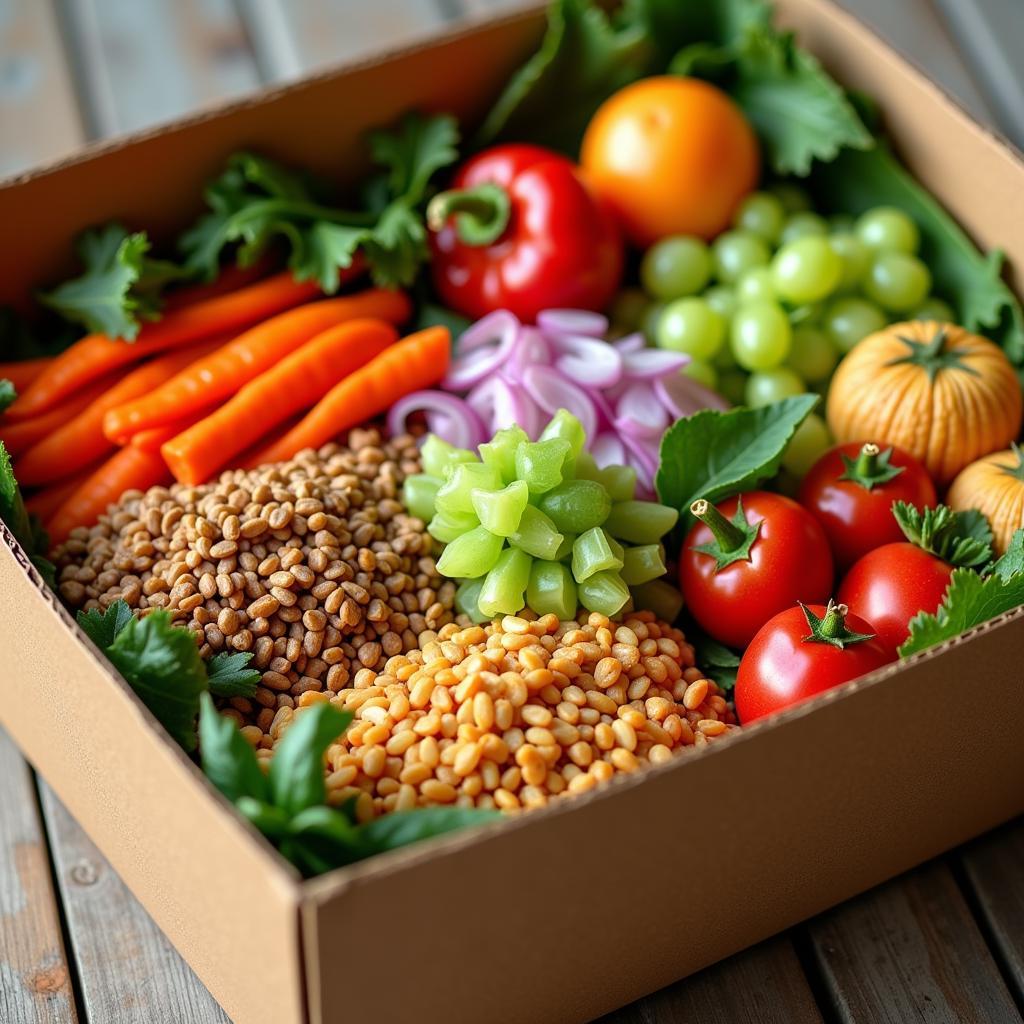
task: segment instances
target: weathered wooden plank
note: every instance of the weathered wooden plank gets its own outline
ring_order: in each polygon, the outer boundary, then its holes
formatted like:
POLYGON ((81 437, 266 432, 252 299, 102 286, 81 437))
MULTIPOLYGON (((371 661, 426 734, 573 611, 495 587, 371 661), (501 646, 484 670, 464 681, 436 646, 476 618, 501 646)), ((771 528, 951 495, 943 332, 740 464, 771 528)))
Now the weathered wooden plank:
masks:
POLYGON ((101 0, 61 0, 77 60, 79 86, 85 102, 91 134, 99 137, 140 128, 187 113, 206 104, 247 91, 260 83, 255 61, 244 27, 231 0, 101 0))
MULTIPOLYGON (((49 788, 40 781, 43 809, 83 998, 89 1020, 125 1024, 154 1024, 158 1022, 188 1022, 192 1024, 231 1024, 226 1015, 49 788)), ((196 921, 196 928, 209 925, 196 921)))
POLYGON ((780 937, 763 943, 603 1018, 600 1024, 733 1024, 743 1021, 756 1021, 760 1024, 820 1024, 822 1019, 813 995, 791 943, 787 937, 780 937))
POLYGON ((1024 1003, 1024 820, 1019 820, 984 837, 959 850, 959 858, 988 932, 1004 965, 1005 973, 1016 992, 1019 1004, 1024 1003))
POLYGON ((0 175, 16 172, 38 163, 67 154, 81 144, 85 136, 54 11, 48 0, 17 3, 10 0, 0 0, 0 161, 0 175))
POLYGON ((1020 1024, 1021 1018, 950 871, 942 862, 933 862, 818 917, 808 924, 814 955, 840 1019, 851 1024, 870 1020, 873 1024, 906 1024, 911 1021, 1020 1024))
POLYGON ((0 727, 0 1020, 7 1024, 68 1024, 77 1020, 71 981, 63 943, 47 848, 39 816, 31 773, 12 741, 0 727))

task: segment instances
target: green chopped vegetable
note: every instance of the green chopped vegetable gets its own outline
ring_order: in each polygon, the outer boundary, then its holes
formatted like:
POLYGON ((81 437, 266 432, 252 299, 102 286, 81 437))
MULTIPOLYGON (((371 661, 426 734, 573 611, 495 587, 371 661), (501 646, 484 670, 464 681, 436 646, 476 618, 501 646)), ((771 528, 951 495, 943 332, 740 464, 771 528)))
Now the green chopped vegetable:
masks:
POLYGON ((502 551, 494 567, 487 573, 479 594, 478 603, 481 613, 488 616, 513 613, 524 607, 524 596, 530 577, 532 558, 524 551, 514 546, 502 551))
POLYGON ((575 617, 578 608, 576 583, 568 566, 561 563, 537 559, 533 562, 526 594, 526 603, 537 615, 555 614, 562 621, 575 617))
POLYGON ((608 616, 618 613, 630 598, 630 591, 617 571, 610 569, 596 573, 579 583, 578 588, 579 602, 587 610, 608 616))
POLYGON ((438 571, 444 575, 455 578, 477 578, 485 575, 491 571, 497 562, 503 546, 503 538, 492 533, 482 525, 463 533, 447 544, 437 564, 438 571))

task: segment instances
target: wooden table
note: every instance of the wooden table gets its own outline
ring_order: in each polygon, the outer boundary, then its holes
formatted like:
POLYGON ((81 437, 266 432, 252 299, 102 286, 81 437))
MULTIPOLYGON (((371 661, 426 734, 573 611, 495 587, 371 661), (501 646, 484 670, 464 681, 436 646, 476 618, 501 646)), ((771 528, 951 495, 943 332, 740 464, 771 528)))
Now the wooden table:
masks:
MULTIPOLYGON (((69 153, 86 140, 144 127, 269 81, 281 81, 321 64, 405 39, 454 19, 514 5, 514 0, 108 0, 0 0, 0 175, 69 153)), ((957 1021, 966 1024, 1022 1022, 1024 1010, 1024 822, 1019 821, 611 1016, 608 1022, 645 1024, 957 1021)), ((228 1019, 54 795, 0 730, 0 1024, 89 1021, 99 1024, 211 1024, 228 1019)), ((1012 59, 1024 46, 1023 0, 845 0, 959 97, 972 112, 1024 145, 1024 84, 1012 59)), ((707 881, 727 893, 730 884, 708 864, 707 881)), ((759 893, 731 893, 729 898, 758 899, 759 893)))

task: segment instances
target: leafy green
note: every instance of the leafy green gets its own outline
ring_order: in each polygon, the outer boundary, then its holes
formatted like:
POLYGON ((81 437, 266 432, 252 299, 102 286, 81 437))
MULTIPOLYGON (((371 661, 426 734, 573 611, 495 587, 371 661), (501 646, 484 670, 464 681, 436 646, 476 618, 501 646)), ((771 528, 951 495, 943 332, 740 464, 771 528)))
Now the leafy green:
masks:
POLYGON ((661 502, 680 510, 683 530, 693 521, 689 508, 693 501, 702 498, 712 503, 754 487, 777 473, 785 450, 794 433, 819 400, 816 395, 802 395, 758 408, 738 408, 723 412, 708 409, 677 421, 665 434, 661 442, 660 463, 654 483, 661 502))
POLYGON ((199 722, 199 741, 202 752, 204 772, 218 789, 230 800, 235 801, 244 795, 265 801, 270 798, 267 779, 259 765, 253 748, 244 738, 234 721, 217 713, 210 694, 201 694, 201 706, 199 722))
POLYGON ((0 307, 0 359, 7 361, 17 361, 54 355, 62 351, 75 341, 81 334, 79 329, 55 316, 43 332, 33 330, 24 319, 11 307, 0 307))
POLYGON ((0 379, 0 414, 4 411, 13 403, 17 396, 16 390, 12 381, 8 379, 0 379))
POLYGON ((78 624, 97 647, 104 651, 112 644, 118 635, 127 626, 133 612, 124 600, 119 599, 108 606, 105 610, 95 609, 79 612, 77 618, 78 624))
POLYGON ((206 663, 209 691, 216 696, 227 697, 235 696, 252 697, 261 677, 259 670, 246 668, 252 657, 250 652, 219 652, 206 663))
POLYGON ((985 574, 995 574, 1005 581, 1018 574, 1024 572, 1024 529, 1019 529, 1014 532, 1004 554, 985 570, 985 574))
POLYGON ((268 158, 245 152, 233 154, 224 172, 203 192, 209 209, 179 240, 187 270, 209 281, 216 278, 224 248, 237 245, 235 260, 244 267, 253 264, 276 238, 283 239, 289 248, 289 265, 297 280, 316 280, 326 293, 337 291, 341 271, 350 267, 358 249, 364 251, 375 282, 382 286, 409 285, 427 256, 426 232, 420 210, 434 173, 457 160, 458 131, 455 120, 447 114, 425 118, 409 115, 395 132, 375 132, 370 138, 372 157, 385 170, 369 184, 366 209, 348 212, 325 204, 316 183, 268 158))
POLYGON ((0 440, 0 519, 8 526, 15 538, 28 554, 31 561, 51 589, 55 587, 55 566, 41 554, 48 549, 48 541, 45 532, 36 519, 27 512, 22 495, 14 474, 10 456, 4 445, 0 440))
POLYGON ((137 337, 142 320, 153 320, 159 317, 161 290, 168 284, 185 276, 186 272, 171 262, 149 258, 150 243, 145 232, 129 233, 121 224, 111 223, 99 228, 89 229, 79 237, 76 247, 85 270, 82 275, 38 295, 40 301, 69 321, 83 325, 87 331, 132 341, 137 337))
POLYGON ((735 686, 736 674, 740 661, 740 655, 712 638, 702 630, 689 618, 684 628, 686 637, 694 646, 696 663, 703 673, 728 693, 735 686))
POLYGON ((274 804, 292 815, 313 806, 324 803, 326 796, 323 761, 327 749, 334 740, 346 730, 353 717, 350 713, 341 711, 327 703, 318 703, 296 719, 276 746, 269 777, 271 794, 274 804))
POLYGON ((898 501, 893 503, 893 515, 908 540, 951 565, 969 568, 987 565, 992 556, 993 535, 986 516, 977 509, 956 512, 944 505, 920 510, 907 502, 898 501))

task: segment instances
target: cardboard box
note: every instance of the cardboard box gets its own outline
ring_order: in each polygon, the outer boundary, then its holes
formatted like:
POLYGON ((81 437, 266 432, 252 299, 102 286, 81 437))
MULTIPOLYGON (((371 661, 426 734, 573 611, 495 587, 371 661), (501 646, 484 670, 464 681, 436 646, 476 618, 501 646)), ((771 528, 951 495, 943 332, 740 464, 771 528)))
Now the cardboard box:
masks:
MULTIPOLYGON (((0 644, 5 664, 2 722, 237 1024, 348 1021, 583 1022, 757 941, 1024 811, 1024 707, 1019 650, 1024 640, 1024 616, 1019 611, 902 665, 889 667, 722 743, 540 812, 395 852, 305 883, 221 798, 74 625, 0 523, 0 644), (984 686, 987 719, 974 713, 977 686, 984 686)), ((25 301, 32 286, 66 271, 71 235, 113 215, 170 234, 196 212, 201 184, 240 146, 253 147, 350 181, 363 173, 362 133, 413 106, 477 118, 541 35, 543 17, 536 11, 471 29, 392 56, 321 75, 128 140, 92 147, 86 154, 0 188, 0 223, 9 246, 0 280, 0 301, 25 301)), ((983 246, 1000 246, 1023 268, 1024 182, 1024 162, 855 21, 823 0, 779 0, 782 15, 841 80, 877 96, 909 166, 983 246)))

